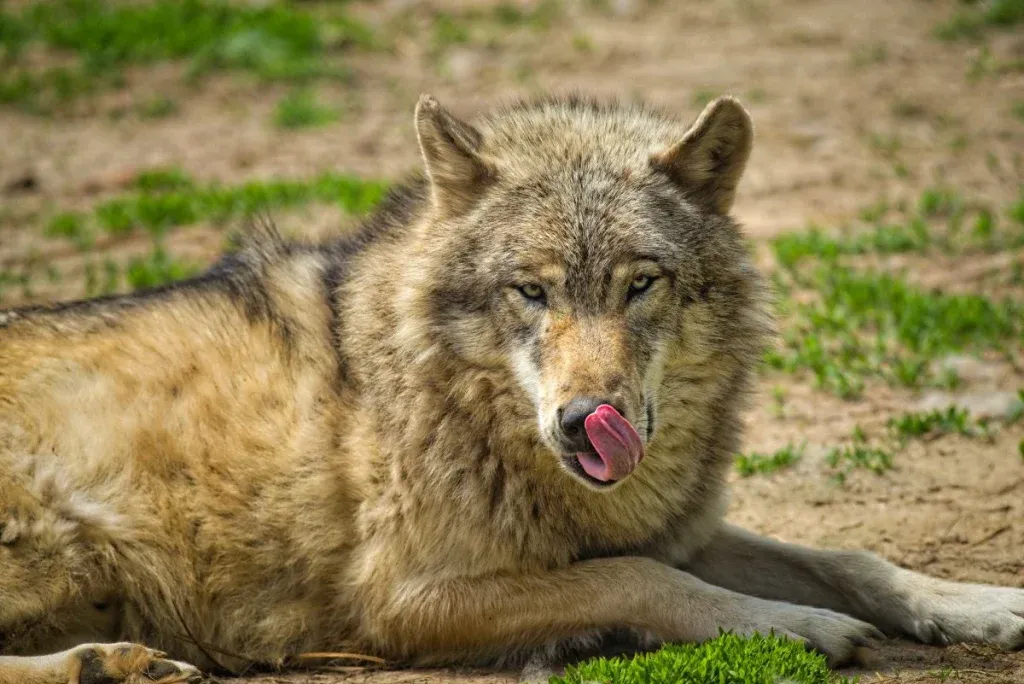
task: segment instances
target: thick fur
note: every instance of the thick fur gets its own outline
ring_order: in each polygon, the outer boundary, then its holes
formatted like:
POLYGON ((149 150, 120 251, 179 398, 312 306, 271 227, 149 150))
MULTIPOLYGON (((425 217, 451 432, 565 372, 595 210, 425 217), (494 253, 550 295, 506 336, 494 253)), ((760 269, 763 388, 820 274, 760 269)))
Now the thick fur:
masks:
POLYGON ((116 683, 154 672, 170 681, 189 681, 194 672, 145 648, 100 643, 133 641, 207 668, 244 669, 310 651, 355 650, 403 663, 502 663, 576 651, 623 629, 646 641, 708 639, 721 629, 789 633, 841 662, 881 629, 933 641, 972 640, 1018 648, 1024 639, 1024 591, 930 580, 860 553, 815 551, 779 544, 722 524, 725 475, 739 445, 742 403, 770 328, 763 284, 728 213, 752 142, 747 112, 729 97, 714 101, 691 128, 654 110, 566 98, 516 104, 468 125, 425 96, 415 118, 427 175, 398 187, 356 235, 323 245, 290 245, 265 229, 201 278, 147 294, 0 313, 0 646, 10 657, 0 658, 0 681, 84 682, 89 671, 116 683), (559 430, 560 409, 580 396, 616 404, 647 440, 645 459, 630 477, 610 487, 587 479, 559 430))

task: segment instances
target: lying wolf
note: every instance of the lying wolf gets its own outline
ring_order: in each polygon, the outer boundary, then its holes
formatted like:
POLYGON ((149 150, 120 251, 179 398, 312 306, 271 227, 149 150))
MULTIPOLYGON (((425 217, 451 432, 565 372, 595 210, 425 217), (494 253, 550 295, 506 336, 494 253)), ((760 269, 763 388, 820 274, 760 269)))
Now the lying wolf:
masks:
POLYGON ((762 538, 722 523, 726 476, 740 440, 742 400, 771 329, 763 287, 729 211, 752 144, 751 119, 733 98, 712 101, 691 127, 649 109, 556 98, 510 106, 470 126, 424 96, 414 117, 427 174, 398 188, 355 234, 319 246, 287 243, 265 230, 200 278, 149 293, 0 313, 0 647, 0 681, 38 684, 194 681, 200 668, 241 669, 311 651, 348 649, 407 664, 495 664, 578 652, 613 632, 645 641, 704 641, 724 630, 783 634, 804 641, 838 664, 885 631, 935 643, 970 641, 1015 648, 1024 644, 1024 590, 947 582, 916 574, 864 553, 811 550, 762 538))

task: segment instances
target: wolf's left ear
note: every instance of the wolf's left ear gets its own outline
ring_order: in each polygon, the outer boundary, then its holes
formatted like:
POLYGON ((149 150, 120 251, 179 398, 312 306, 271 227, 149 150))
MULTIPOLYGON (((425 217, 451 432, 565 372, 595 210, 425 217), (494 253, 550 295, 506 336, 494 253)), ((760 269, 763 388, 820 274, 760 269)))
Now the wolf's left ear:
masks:
POLYGON ((664 152, 655 155, 650 159, 654 167, 668 173, 694 203, 706 210, 718 214, 726 214, 731 209, 737 186, 751 152, 753 136, 753 127, 749 115, 738 101, 730 97, 719 97, 707 105, 696 121, 678 143, 664 152))
POLYGON ((478 152, 483 138, 476 129, 456 118, 429 95, 422 95, 416 107, 415 120, 420 148, 431 184, 433 198, 437 211, 443 216, 452 216, 467 210, 493 175, 493 170, 478 152))

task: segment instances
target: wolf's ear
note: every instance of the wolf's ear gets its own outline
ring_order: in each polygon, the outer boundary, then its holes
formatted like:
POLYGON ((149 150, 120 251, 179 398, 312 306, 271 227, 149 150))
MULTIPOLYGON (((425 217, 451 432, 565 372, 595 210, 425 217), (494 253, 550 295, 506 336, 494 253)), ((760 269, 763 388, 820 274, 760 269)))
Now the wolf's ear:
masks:
POLYGON ((651 160, 655 167, 669 174, 684 191, 690 200, 707 211, 725 215, 731 208, 737 186, 751 151, 753 136, 752 122, 747 112, 738 101, 730 97, 719 97, 707 105, 696 121, 677 144, 666 151, 653 156, 651 160))
POLYGON ((482 139, 481 134, 473 127, 457 119, 429 95, 422 95, 417 104, 415 118, 419 144, 431 184, 433 198, 437 211, 443 216, 453 216, 468 209, 492 176, 494 171, 478 152, 482 139))

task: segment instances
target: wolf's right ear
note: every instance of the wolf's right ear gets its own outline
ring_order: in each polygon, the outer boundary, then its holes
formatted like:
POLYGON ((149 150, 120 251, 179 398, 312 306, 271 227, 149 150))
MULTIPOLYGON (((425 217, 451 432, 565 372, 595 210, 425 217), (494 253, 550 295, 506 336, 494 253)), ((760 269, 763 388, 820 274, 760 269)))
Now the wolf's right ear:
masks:
POLYGON ((696 121, 684 135, 681 141, 664 152, 654 155, 651 160, 654 167, 667 173, 695 204, 707 211, 725 215, 731 208, 737 186, 751 152, 753 137, 753 127, 749 115, 738 101, 730 97, 719 97, 707 105, 696 121))
POLYGON ((416 107, 415 118, 419 144, 431 185, 435 208, 442 217, 456 215, 468 209, 493 175, 493 169, 478 153, 483 138, 475 128, 457 119, 429 95, 422 95, 416 107))

